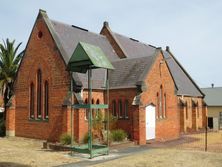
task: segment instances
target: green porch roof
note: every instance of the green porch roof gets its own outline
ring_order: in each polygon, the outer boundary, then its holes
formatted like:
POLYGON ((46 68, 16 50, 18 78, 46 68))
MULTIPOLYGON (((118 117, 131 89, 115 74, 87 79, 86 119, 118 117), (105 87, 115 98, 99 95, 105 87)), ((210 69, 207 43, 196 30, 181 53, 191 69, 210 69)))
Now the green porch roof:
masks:
POLYGON ((86 73, 88 69, 102 68, 107 69, 115 69, 107 58, 102 50, 97 46, 82 42, 79 42, 72 55, 68 63, 68 70, 74 72, 86 73))

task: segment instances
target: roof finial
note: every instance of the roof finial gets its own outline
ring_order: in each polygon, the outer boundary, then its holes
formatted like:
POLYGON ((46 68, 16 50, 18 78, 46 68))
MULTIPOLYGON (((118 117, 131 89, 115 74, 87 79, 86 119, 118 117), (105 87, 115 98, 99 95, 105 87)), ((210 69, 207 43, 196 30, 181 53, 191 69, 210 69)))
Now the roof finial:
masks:
POLYGON ((104 21, 103 25, 107 27, 109 27, 109 25, 108 21, 104 21))
POLYGON ((170 47, 168 46, 166 46, 166 51, 170 51, 170 47))
POLYGON ((39 12, 47 13, 46 12, 46 10, 40 9, 39 8, 39 12))

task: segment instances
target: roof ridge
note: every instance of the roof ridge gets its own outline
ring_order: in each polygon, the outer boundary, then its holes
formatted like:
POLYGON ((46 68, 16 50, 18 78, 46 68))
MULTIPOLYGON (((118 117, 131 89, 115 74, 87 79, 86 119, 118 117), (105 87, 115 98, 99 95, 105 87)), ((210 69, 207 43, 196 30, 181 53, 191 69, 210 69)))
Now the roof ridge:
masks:
POLYGON ((222 86, 217 86, 219 87, 215 87, 211 88, 213 87, 209 87, 199 88, 202 89, 213 89, 222 88, 222 86))
POLYGON ((147 43, 142 41, 140 41, 134 38, 126 36, 126 35, 121 34, 114 32, 113 33, 128 39, 134 42, 148 46, 155 48, 159 48, 158 47, 147 43))
POLYGON ((130 57, 119 59, 112 61, 113 63, 123 61, 129 60, 140 59, 153 57, 156 55, 152 55, 150 56, 136 57, 130 57))
POLYGON ((101 37, 106 38, 105 36, 99 33, 93 32, 89 30, 82 27, 73 25, 74 24, 69 24, 59 21, 52 19, 48 19, 52 22, 56 22, 54 23, 62 24, 66 26, 71 29, 74 28, 72 29, 77 29, 81 31, 83 31, 87 33, 87 32, 91 34, 96 35, 101 37))

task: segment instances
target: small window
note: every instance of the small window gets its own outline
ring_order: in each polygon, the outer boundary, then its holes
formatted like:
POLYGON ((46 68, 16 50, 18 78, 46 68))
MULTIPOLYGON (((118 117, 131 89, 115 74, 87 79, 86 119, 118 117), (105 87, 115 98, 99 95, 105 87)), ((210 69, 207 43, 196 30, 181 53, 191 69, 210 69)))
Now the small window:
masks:
POLYGON ((129 117, 128 108, 129 107, 128 104, 129 106, 128 100, 125 100, 125 106, 124 110, 125 108, 124 117, 127 118, 129 117))
POLYGON ((42 31, 39 31, 37 35, 39 39, 41 39, 43 35, 42 31))
POLYGON ((41 118, 42 116, 41 110, 42 106, 42 74, 40 68, 37 72, 37 118, 41 118))
POLYGON ((119 100, 118 103, 119 114, 119 118, 123 118, 123 114, 122 105, 122 100, 119 100))
POLYGON ((45 91, 44 104, 44 108, 45 116, 44 114, 46 120, 47 118, 48 120, 48 113, 49 107, 48 103, 49 99, 49 92, 48 83, 46 80, 44 86, 45 87, 45 91))
POLYGON ((112 115, 115 117, 117 117, 116 106, 116 101, 114 99, 112 102, 112 115))
POLYGON ((34 119, 34 85, 35 84, 31 83, 30 88, 30 118, 34 119))

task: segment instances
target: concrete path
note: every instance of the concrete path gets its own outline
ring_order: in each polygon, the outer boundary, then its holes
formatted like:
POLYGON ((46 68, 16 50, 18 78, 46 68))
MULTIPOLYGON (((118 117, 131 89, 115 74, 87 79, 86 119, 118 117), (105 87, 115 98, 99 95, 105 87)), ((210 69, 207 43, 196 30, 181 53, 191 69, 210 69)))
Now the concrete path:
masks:
POLYGON ((109 155, 99 156, 92 159, 89 159, 89 155, 87 154, 77 154, 73 156, 80 159, 80 161, 78 162, 64 165, 58 166, 61 167, 85 167, 87 166, 99 164, 105 162, 114 160, 120 158, 125 157, 131 155, 135 153, 137 153, 145 151, 147 152, 150 149, 146 146, 148 145, 142 146, 134 145, 136 146, 132 146, 125 148, 119 148, 111 149, 109 155))

